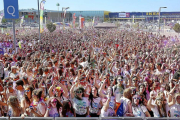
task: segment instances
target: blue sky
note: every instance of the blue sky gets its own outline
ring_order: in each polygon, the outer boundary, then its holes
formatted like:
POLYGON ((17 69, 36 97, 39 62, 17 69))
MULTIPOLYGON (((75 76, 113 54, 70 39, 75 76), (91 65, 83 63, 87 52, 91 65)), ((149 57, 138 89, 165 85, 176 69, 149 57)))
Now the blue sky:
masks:
MULTIPOLYGON (((166 12, 176 11, 180 11, 180 0, 46 0, 45 9, 52 10, 57 10, 56 3, 59 3, 60 5, 60 11, 62 7, 70 7, 69 11, 70 10, 105 10, 113 12, 133 12, 131 11, 140 12, 147 12, 158 11, 159 7, 167 7, 166 9, 162 9, 162 11, 168 11, 166 12)), ((19 9, 22 9, 33 8, 37 9, 37 0, 19 0, 19 9)), ((0 0, 0 10, 4 9, 3 2, 3 0, 0 0)))

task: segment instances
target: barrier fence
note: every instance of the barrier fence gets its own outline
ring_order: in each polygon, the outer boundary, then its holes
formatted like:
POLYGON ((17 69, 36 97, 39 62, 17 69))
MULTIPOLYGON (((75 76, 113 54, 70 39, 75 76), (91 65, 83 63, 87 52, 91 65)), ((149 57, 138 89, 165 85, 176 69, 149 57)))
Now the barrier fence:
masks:
MULTIPOLYGON (((144 118, 136 117, 104 117, 106 118, 97 117, 91 118, 93 117, 55 117, 57 118, 49 117, 26 117, 22 120, 180 120, 180 118, 175 118, 169 117, 171 118, 166 117, 168 118, 164 118, 148 117, 144 118)), ((4 117, 0 117, 0 120, 20 120, 23 118, 19 117, 10 117, 12 118, 4 117)))

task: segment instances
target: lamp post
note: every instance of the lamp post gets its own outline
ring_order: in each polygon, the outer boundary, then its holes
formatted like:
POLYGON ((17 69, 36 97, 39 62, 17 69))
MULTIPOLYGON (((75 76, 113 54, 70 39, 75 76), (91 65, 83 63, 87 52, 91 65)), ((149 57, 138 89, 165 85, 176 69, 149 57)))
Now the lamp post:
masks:
POLYGON ((63 19, 63 30, 64 28, 64 22, 65 14, 67 13, 65 13, 68 8, 69 10, 69 7, 62 7, 62 11, 64 14, 63 19), (63 11, 64 9, 64 12, 63 11))
POLYGON ((40 17, 39 4, 39 0, 37 0, 38 6, 38 14, 39 26, 39 40, 41 40, 40 29, 40 17))
MULTIPOLYGON (((39 26, 39 40, 41 40, 40 27, 40 17, 39 4, 39 0, 37 0, 38 8, 38 14, 39 26)), ((41 2, 45 1, 47 0, 43 0, 41 2)))
POLYGON ((60 4, 58 2, 56 5, 58 8, 58 23, 60 21, 59 18, 59 8, 60 4))
POLYGON ((166 7, 160 7, 159 10, 159 16, 158 27, 159 25, 158 33, 160 36, 160 16, 161 8, 168 8, 166 7))

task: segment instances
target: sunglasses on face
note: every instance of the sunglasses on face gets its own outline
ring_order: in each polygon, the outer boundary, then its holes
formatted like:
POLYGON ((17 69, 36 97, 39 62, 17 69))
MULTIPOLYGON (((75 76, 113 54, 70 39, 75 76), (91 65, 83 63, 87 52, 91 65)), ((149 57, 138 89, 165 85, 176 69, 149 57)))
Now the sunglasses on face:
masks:
POLYGON ((118 81, 123 81, 123 79, 118 79, 118 81))
POLYGON ((83 92, 81 91, 76 91, 76 93, 81 94, 83 92))
POLYGON ((38 81, 33 81, 33 83, 36 83, 38 81))
POLYGON ((135 99, 139 100, 141 98, 137 97, 132 98, 135 99))
POLYGON ((30 92, 30 90, 26 90, 23 92, 30 92))

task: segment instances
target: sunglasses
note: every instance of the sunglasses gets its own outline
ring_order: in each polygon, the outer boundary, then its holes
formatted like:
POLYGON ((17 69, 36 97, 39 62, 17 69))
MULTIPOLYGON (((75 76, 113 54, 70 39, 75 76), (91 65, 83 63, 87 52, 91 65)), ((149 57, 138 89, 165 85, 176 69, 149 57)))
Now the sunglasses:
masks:
POLYGON ((76 91, 76 93, 81 94, 83 92, 81 91, 76 91))
POLYGON ((33 81, 33 83, 36 83, 38 81, 33 81))
POLYGON ((141 98, 137 97, 132 98, 134 99, 138 99, 139 100, 141 98))
POLYGON ((23 92, 30 92, 30 90, 26 90, 23 92))
POLYGON ((123 81, 123 79, 118 79, 118 81, 123 81))

